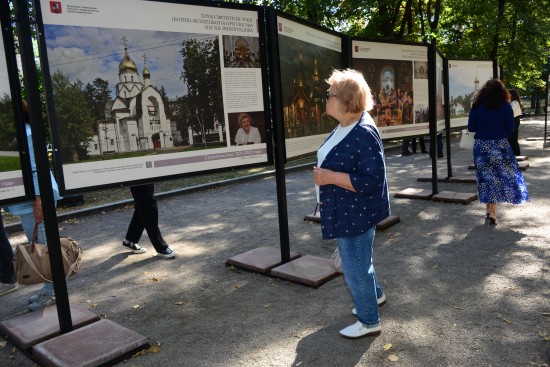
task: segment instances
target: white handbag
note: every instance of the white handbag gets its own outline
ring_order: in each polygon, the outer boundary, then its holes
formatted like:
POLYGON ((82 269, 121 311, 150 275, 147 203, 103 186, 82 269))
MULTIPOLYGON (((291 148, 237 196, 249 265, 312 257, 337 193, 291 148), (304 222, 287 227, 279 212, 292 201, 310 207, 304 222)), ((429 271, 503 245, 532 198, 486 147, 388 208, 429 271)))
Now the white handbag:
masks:
POLYGON ((461 139, 459 145, 460 148, 467 149, 473 149, 474 143, 474 137, 475 133, 471 132, 466 129, 463 129, 461 135, 461 139))

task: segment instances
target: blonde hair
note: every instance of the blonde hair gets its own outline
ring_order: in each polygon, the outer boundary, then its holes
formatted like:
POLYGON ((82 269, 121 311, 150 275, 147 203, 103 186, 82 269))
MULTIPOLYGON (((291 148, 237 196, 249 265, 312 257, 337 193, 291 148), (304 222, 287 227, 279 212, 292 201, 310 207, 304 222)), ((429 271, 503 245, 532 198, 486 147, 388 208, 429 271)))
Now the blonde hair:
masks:
POLYGON ((252 126, 253 120, 249 114, 245 112, 239 114, 238 119, 239 126, 242 127, 242 119, 247 118, 250 120, 250 123, 252 126))
POLYGON ((346 69, 344 70, 334 70, 331 76, 325 81, 333 88, 332 92, 337 95, 338 99, 344 107, 345 112, 356 113, 366 111, 370 111, 374 106, 374 104, 370 88, 363 76, 359 71, 351 69, 346 69))

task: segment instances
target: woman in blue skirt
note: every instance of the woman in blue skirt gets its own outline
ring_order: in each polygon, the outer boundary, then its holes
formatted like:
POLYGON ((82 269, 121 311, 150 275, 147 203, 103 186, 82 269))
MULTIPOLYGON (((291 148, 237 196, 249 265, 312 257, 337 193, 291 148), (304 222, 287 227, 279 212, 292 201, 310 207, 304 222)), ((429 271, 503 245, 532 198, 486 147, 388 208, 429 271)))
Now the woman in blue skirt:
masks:
POLYGON ((486 216, 492 225, 497 224, 496 213, 497 203, 508 203, 519 204, 530 200, 523 176, 520 170, 513 152, 507 139, 515 130, 513 110, 509 103, 511 95, 501 81, 497 79, 491 79, 483 86, 475 97, 469 114, 468 127, 469 131, 475 132, 475 141, 473 149, 474 162, 476 167, 476 173, 479 201, 486 204, 486 216))

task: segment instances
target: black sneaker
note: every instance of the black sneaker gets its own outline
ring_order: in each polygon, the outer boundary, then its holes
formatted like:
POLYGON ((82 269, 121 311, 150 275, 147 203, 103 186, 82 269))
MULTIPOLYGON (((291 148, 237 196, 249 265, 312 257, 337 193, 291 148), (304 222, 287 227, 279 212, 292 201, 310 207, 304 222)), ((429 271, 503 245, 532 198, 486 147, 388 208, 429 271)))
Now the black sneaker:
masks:
POLYGON ((159 256, 167 259, 169 258, 173 258, 176 256, 176 252, 174 251, 169 247, 167 247, 164 251, 160 252, 157 252, 157 256, 159 256))
POLYGON ((133 253, 139 254, 144 253, 146 252, 146 248, 142 247, 135 243, 124 240, 122 245, 131 250, 132 250, 133 253))

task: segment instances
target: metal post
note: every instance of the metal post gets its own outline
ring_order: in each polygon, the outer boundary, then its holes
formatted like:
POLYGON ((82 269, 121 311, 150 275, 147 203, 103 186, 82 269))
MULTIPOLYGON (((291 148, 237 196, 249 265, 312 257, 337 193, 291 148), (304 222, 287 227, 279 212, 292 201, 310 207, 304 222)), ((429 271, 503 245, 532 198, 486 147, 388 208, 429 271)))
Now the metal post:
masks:
POLYGON ((36 74, 36 68, 32 42, 31 26, 29 18, 28 0, 15 0, 14 4, 19 34, 21 59, 29 109, 30 122, 33 136, 33 145, 35 154, 39 186, 44 218, 44 222, 50 258, 50 263, 56 300, 59 323, 61 333, 66 333, 72 331, 72 322, 59 238, 59 230, 57 225, 55 203, 51 182, 44 124, 41 111, 40 96, 36 74))

